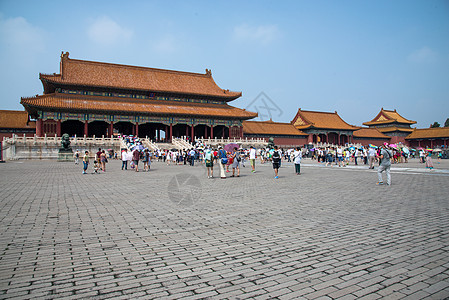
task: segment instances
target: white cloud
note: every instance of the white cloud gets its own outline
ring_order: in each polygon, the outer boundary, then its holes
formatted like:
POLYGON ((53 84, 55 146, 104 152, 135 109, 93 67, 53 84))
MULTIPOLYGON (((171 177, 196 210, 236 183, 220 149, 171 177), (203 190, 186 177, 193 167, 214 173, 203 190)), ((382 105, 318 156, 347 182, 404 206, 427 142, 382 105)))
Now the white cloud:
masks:
POLYGON ((87 33, 89 38, 94 42, 98 44, 111 45, 128 41, 133 37, 133 31, 126 28, 122 27, 108 17, 104 16, 96 19, 88 29, 87 33))
POLYGON ((427 46, 425 46, 413 52, 407 57, 408 61, 415 63, 432 63, 436 62, 438 58, 438 54, 427 46))
POLYGON ((28 23, 26 19, 22 17, 4 19, 0 17, 0 37, 1 43, 5 48, 9 48, 15 52, 20 51, 18 52, 24 51, 43 52, 45 49, 45 43, 44 38, 45 34, 43 30, 28 23))
POLYGON ((234 27, 234 31, 233 33, 235 38, 242 41, 249 41, 258 42, 264 45, 268 44, 275 40, 279 35, 279 28, 275 25, 268 25, 252 26, 245 24, 243 24, 238 26, 234 27))

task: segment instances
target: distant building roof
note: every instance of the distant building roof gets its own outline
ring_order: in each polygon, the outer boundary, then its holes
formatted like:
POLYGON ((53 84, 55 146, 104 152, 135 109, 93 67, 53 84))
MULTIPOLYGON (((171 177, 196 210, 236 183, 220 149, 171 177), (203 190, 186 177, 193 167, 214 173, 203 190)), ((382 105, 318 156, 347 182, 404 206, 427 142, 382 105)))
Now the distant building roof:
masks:
POLYGON ((131 98, 120 98, 110 97, 106 98, 94 96, 63 94, 56 93, 52 94, 47 94, 29 98, 21 98, 21 104, 31 113, 35 113, 40 109, 79 111, 122 113, 126 114, 130 113, 156 115, 180 115, 203 116, 222 117, 226 118, 249 119, 257 117, 256 113, 233 107, 227 104, 211 104, 195 103, 154 100, 143 100, 131 98))
POLYGON ((337 112, 326 112, 308 111, 302 110, 299 108, 297 113, 291 123, 298 129, 302 130, 310 128, 336 129, 341 130, 357 130, 359 127, 351 125, 347 123, 339 116, 337 112))
POLYGON ((405 138, 407 139, 421 139, 442 138, 449 138, 449 127, 440 127, 438 128, 432 128, 418 129, 414 129, 412 133, 405 138))
POLYGON ((390 132, 394 132, 398 131, 403 132, 411 132, 415 129, 411 128, 401 127, 392 126, 388 126, 390 127, 379 127, 377 128, 380 132, 385 133, 390 132))
POLYGON ((72 85, 83 86, 94 86, 98 87, 170 93, 175 94, 196 95, 213 97, 217 97, 227 101, 233 100, 241 96, 241 92, 234 92, 222 89, 216 84, 212 77, 211 71, 206 69, 206 74, 185 72, 161 69, 107 63, 82 60, 70 59, 68 52, 61 54, 60 74, 51 74, 53 75, 40 74, 40 78, 43 82, 45 87, 47 83, 72 85))
POLYGON ((394 111, 388 110, 384 110, 382 107, 381 110, 374 119, 368 122, 363 123, 363 125, 371 126, 387 124, 392 123, 399 123, 411 125, 416 123, 416 121, 413 121, 406 119, 399 114, 396 110, 396 108, 394 111))
POLYGON ((353 132, 353 136, 356 138, 377 138, 390 139, 390 137, 386 135, 381 132, 376 128, 361 128, 353 132))
POLYGON ((36 122, 34 121, 30 121, 29 119, 28 112, 24 111, 2 110, 0 110, 0 128, 17 129, 32 129, 36 128, 36 122))
POLYGON ((297 129, 290 123, 283 123, 275 122, 271 121, 243 121, 243 132, 246 134, 270 135, 280 135, 301 136, 307 136, 307 134, 297 129))

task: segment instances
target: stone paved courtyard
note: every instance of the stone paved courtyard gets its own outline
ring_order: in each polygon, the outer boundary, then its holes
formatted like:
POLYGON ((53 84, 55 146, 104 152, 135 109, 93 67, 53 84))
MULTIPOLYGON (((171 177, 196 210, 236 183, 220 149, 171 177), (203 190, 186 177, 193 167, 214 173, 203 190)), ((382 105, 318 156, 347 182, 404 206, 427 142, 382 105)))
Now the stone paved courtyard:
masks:
POLYGON ((305 159, 301 176, 294 175, 292 164, 284 163, 278 180, 274 180, 271 166, 258 164, 256 173, 250 174, 250 167, 242 168, 241 178, 207 179, 204 166, 172 166, 154 162, 151 172, 120 171, 120 161, 110 161, 107 173, 82 175, 80 165, 50 161, 16 161, 0 164, 0 298, 78 299, 83 298, 160 299, 274 299, 443 299, 449 296, 449 161, 436 164, 437 170, 429 172, 416 162, 393 167, 393 186, 376 186, 376 173, 364 166, 345 168, 325 168, 305 159))

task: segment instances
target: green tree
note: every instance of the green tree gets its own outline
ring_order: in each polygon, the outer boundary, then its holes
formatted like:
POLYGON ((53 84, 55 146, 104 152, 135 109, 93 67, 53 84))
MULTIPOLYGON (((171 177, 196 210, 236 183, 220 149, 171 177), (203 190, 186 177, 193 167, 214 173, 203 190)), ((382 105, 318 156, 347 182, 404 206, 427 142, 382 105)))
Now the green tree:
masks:
POLYGON ((444 124, 444 127, 449 127, 449 118, 447 118, 444 124))
POLYGON ((436 128, 440 127, 440 124, 438 122, 434 122, 430 127, 431 128, 436 128))

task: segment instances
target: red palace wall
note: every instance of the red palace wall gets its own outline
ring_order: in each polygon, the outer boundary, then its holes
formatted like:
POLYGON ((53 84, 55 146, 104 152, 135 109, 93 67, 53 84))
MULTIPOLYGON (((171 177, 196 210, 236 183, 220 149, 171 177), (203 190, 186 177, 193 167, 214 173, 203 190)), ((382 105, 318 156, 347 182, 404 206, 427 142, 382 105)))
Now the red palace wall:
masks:
POLYGON ((293 146, 298 146, 303 147, 306 143, 307 145, 308 141, 307 137, 300 138, 280 137, 274 137, 274 144, 280 146, 280 147, 293 146))
POLYGON ((433 140, 427 139, 425 140, 419 140, 421 141, 415 140, 408 140, 407 143, 410 147, 415 148, 421 147, 424 148, 432 148, 444 146, 446 148, 448 145, 449 147, 449 140, 447 139, 435 139, 433 140))
MULTIPOLYGON (((301 137, 303 136, 299 137, 273 137, 274 140, 274 144, 280 147, 294 147, 298 146, 303 147, 306 143, 307 145, 308 141, 307 136, 301 137)), ((261 135, 246 135, 245 133, 244 138, 247 137, 248 139, 253 138, 264 138, 268 143, 268 139, 273 136, 265 135, 267 136, 261 135)))
POLYGON ((399 136, 391 136, 390 143, 393 144, 401 143, 403 144, 407 144, 407 140, 406 142, 405 137, 399 136))
POLYGON ((389 140, 391 139, 379 139, 361 138, 357 138, 353 137, 353 143, 359 143, 365 146, 371 144, 378 146, 382 145, 385 143, 393 143, 389 140))

